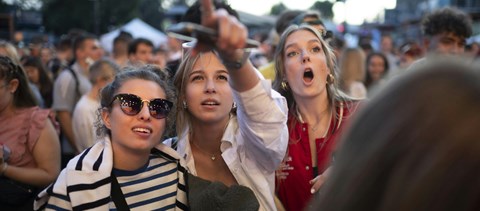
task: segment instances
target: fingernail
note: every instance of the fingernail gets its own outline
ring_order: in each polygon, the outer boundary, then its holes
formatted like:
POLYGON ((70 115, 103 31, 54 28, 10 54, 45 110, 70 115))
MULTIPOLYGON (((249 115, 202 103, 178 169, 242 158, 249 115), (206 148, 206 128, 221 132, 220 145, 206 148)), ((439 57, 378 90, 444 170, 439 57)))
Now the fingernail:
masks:
POLYGON ((314 194, 315 193, 315 189, 313 187, 311 190, 311 194, 314 194))

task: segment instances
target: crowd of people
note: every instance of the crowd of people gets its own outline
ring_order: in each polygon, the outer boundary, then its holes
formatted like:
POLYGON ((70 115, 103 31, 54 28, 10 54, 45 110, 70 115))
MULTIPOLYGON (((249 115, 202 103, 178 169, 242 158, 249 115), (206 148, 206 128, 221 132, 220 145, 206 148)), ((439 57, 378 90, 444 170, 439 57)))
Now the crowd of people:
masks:
POLYGON ((422 22, 423 40, 412 40, 397 46, 392 35, 383 34, 379 50, 366 43, 348 46, 325 26, 319 13, 312 11, 288 10, 279 15, 273 30, 255 51, 245 48, 248 38, 248 29, 239 21, 237 12, 226 3, 208 0, 201 0, 192 5, 182 20, 197 23, 218 31, 216 41, 206 43, 200 36, 195 42, 184 42, 171 37, 165 46, 155 46, 150 40, 122 32, 114 39, 112 52, 105 52, 96 37, 86 32, 75 30, 60 39, 54 49, 36 44, 26 51, 13 42, 0 40, 0 208, 8 210, 266 210, 475 210, 480 208, 480 145, 477 127, 480 123, 480 71, 478 43, 466 43, 472 33, 472 24, 465 12, 449 7, 438 9, 425 16, 422 22))

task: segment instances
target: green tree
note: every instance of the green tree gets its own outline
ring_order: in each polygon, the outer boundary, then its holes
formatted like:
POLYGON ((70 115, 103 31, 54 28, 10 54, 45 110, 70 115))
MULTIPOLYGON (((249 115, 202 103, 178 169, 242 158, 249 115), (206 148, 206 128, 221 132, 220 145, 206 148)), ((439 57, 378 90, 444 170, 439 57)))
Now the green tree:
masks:
POLYGON ((332 9, 333 5, 334 4, 329 1, 316 1, 310 8, 310 9, 319 11, 321 14, 321 15, 323 18, 332 19, 334 15, 332 9))
POLYGON ((110 28, 121 25, 126 22, 137 16, 138 12, 138 1, 124 0, 67 0, 42 0, 43 5, 41 10, 43 18, 43 24, 48 32, 52 32, 57 35, 63 34, 74 28, 81 29, 90 32, 95 32, 95 23, 98 23, 99 33, 105 33, 110 28), (94 11, 95 1, 98 1, 98 15, 94 18, 94 11))
POLYGON ((165 12, 161 5, 161 0, 144 0, 140 2, 139 11, 140 9, 139 18, 141 19, 150 25, 160 30, 164 30, 162 28, 162 21, 164 18, 164 14, 165 12))
POLYGON ((283 3, 278 3, 280 4, 273 5, 270 12, 271 15, 278 15, 284 11, 288 9, 287 8, 283 3))

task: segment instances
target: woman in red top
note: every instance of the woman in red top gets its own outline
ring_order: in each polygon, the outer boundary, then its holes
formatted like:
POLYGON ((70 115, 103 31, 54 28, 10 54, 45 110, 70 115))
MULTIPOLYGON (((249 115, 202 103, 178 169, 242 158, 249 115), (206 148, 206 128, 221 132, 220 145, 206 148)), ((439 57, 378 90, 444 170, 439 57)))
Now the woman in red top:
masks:
POLYGON ((340 91, 335 80, 334 57, 331 50, 323 39, 319 31, 307 25, 295 26, 290 26, 283 34, 275 53, 276 77, 273 86, 287 99, 289 110, 288 126, 290 135, 288 150, 283 165, 277 172, 277 194, 286 210, 301 210, 305 209, 312 194, 317 192, 326 176, 326 171, 330 164, 337 137, 345 123, 356 103, 340 91))

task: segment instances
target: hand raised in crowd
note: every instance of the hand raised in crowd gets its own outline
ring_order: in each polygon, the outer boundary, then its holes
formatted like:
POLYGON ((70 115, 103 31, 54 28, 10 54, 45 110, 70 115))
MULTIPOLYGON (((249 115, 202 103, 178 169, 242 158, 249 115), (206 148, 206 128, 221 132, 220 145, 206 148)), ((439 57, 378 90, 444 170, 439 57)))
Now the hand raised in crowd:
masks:
MULTIPOLYGON (((241 23, 235 17, 228 14, 226 10, 222 9, 216 10, 211 0, 201 0, 202 19, 201 23, 204 26, 217 30, 217 34, 218 38, 216 43, 214 47, 223 58, 233 57, 235 54, 237 49, 241 49, 245 46, 248 36, 248 31, 246 27, 241 23)), ((200 41, 199 40, 194 49, 194 53, 202 52, 211 50, 212 46, 210 46, 200 41)))

